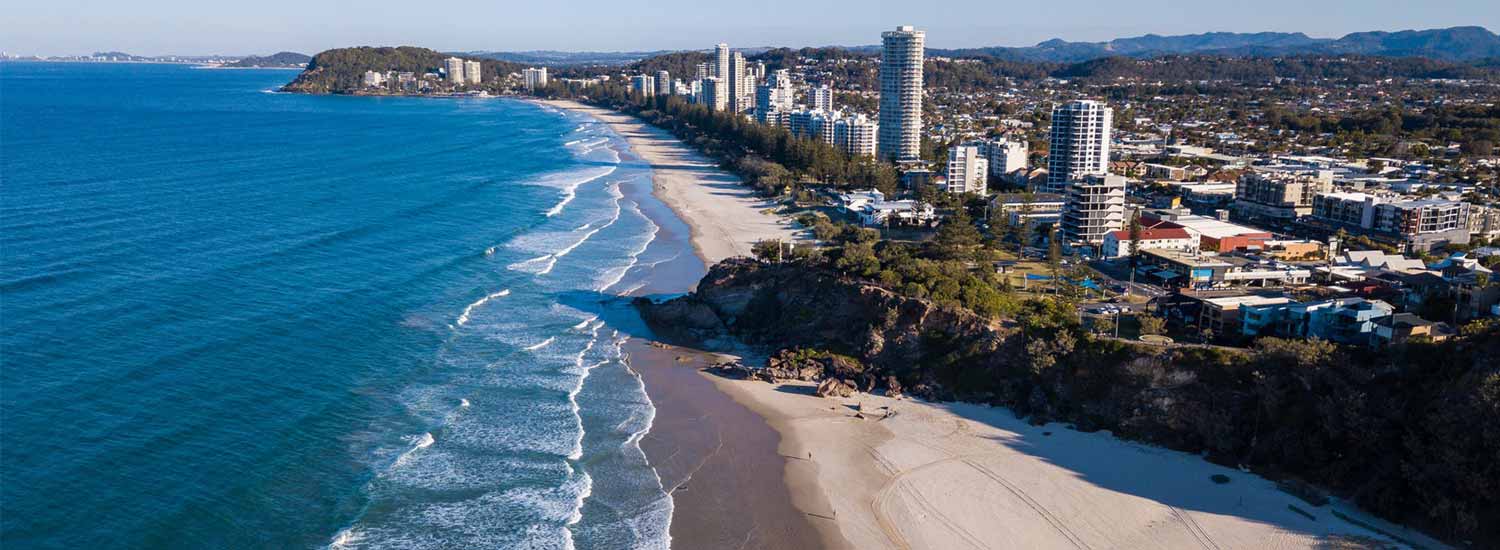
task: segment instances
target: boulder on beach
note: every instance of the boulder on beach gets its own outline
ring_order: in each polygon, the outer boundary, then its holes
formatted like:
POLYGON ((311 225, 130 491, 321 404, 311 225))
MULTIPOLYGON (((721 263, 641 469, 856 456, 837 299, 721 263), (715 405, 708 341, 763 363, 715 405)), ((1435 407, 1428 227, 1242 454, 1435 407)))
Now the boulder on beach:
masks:
POLYGON ((825 380, 816 387, 815 394, 819 397, 848 397, 854 394, 857 388, 842 379, 830 378, 825 380))

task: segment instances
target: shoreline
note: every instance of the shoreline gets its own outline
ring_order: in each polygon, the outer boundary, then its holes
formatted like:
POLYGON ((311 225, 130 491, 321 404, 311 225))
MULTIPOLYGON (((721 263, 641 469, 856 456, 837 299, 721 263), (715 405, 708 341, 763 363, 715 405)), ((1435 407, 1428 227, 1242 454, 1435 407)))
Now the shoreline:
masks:
MULTIPOLYGON (((702 371, 723 355, 631 339, 630 353, 658 409, 661 431, 653 428, 644 446, 674 498, 673 541, 683 547, 838 548, 1177 548, 1312 548, 1373 541, 1397 544, 1368 525, 1431 549, 1448 547, 1422 533, 1380 520, 1339 499, 1315 507, 1277 488, 1276 483, 1251 473, 1212 464, 1198 456, 1116 438, 1107 432, 1083 433, 1062 424, 1030 425, 1007 409, 964 403, 934 403, 866 394, 837 399, 815 397, 809 382, 770 383, 727 379, 702 371), (783 529, 763 533, 768 517, 783 529), (781 490, 765 490, 777 478, 781 490)), ((745 250, 758 238, 789 238, 790 232, 735 231, 741 221, 765 222, 753 200, 724 200, 752 194, 676 137, 625 114, 568 101, 536 101, 552 107, 585 113, 611 126, 653 170, 653 192, 690 227, 692 247, 707 266, 745 250), (735 185, 737 193, 724 193, 723 185, 735 185)), ((652 287, 648 293, 680 293, 689 289, 652 287)))
MULTIPOLYGON (((703 369, 720 359, 718 354, 663 345, 635 335, 624 346, 631 367, 641 378, 656 409, 653 426, 640 442, 674 504, 670 532, 674 548, 850 549, 832 521, 804 513, 807 483, 791 478, 792 459, 780 453, 783 435, 760 414, 718 389, 703 369)), ((675 265, 656 266, 633 295, 680 294, 691 290, 711 264, 733 256, 748 255, 753 241, 764 238, 794 239, 793 229, 780 218, 762 213, 772 205, 741 185, 739 180, 672 135, 626 114, 569 101, 525 101, 582 114, 607 125, 630 146, 630 154, 652 170, 652 194, 684 225, 686 234, 663 235, 667 240, 682 239, 694 253, 675 265)))
POLYGON ((627 141, 636 155, 649 165, 653 173, 653 193, 670 207, 690 227, 692 247, 707 267, 733 256, 750 256, 753 243, 765 239, 795 240, 797 231, 790 223, 767 211, 775 206, 775 202, 757 197, 753 191, 743 186, 740 178, 723 170, 714 162, 666 131, 652 126, 630 115, 569 100, 528 100, 535 103, 586 114, 609 126, 627 141))

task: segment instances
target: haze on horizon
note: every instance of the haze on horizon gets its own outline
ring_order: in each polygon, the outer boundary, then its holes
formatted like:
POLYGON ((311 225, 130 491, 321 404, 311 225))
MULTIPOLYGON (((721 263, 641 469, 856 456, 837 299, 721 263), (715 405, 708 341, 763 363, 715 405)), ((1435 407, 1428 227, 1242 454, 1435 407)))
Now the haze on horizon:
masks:
POLYGON ((814 3, 785 0, 762 0, 754 10, 731 11, 729 5, 675 0, 653 0, 649 3, 576 0, 565 2, 487 2, 480 0, 452 0, 441 5, 381 0, 307 3, 285 0, 218 6, 185 0, 144 0, 137 2, 60 0, 9 5, 0 19, 0 52, 19 55, 77 55, 112 49, 142 55, 239 55, 294 51, 311 54, 330 48, 360 45, 416 45, 447 51, 492 50, 636 51, 702 49, 720 41, 743 47, 853 45, 878 44, 880 31, 907 23, 928 31, 929 47, 1029 46, 1045 40, 1099 41, 1151 33, 1166 35, 1212 32, 1302 32, 1314 37, 1338 37, 1351 32, 1378 30, 1390 31, 1473 25, 1500 30, 1500 4, 1490 0, 1439 0, 1416 7, 1400 0, 1206 0, 1186 9, 1173 0, 1036 2, 996 2, 992 0, 948 0, 938 8, 924 2, 837 0, 814 3))

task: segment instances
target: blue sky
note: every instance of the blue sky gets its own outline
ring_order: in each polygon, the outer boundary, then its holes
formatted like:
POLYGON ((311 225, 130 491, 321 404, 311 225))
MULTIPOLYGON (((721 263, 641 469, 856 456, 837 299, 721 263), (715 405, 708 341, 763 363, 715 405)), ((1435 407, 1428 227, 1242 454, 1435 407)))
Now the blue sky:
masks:
POLYGON ((328 48, 355 45, 420 45, 442 50, 640 50, 705 48, 723 40, 735 46, 782 46, 856 45, 877 43, 881 30, 908 23, 927 30, 931 47, 1021 46, 1056 37, 1076 41, 1095 41, 1149 33, 1180 34, 1213 31, 1300 31, 1316 37, 1336 37, 1349 32, 1477 25, 1500 31, 1500 3, 1495 0, 1434 0, 1423 2, 1388 0, 1066 0, 972 0, 906 1, 876 0, 708 2, 701 0, 442 0, 263 0, 256 2, 207 2, 188 0, 17 0, 0 9, 0 50, 13 54, 66 55, 109 49, 141 54, 271 53, 282 49, 312 53, 328 48))

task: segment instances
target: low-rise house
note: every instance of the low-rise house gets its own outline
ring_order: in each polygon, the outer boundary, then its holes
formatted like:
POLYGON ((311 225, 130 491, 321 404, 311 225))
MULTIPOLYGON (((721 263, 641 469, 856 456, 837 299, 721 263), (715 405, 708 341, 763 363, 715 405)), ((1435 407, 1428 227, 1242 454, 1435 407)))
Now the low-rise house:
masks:
POLYGON ((1298 285, 1305 283, 1312 275, 1311 270, 1298 266, 1237 256, 1192 254, 1176 250, 1142 250, 1142 258, 1145 265, 1136 268, 1150 280, 1154 279, 1164 286, 1181 288, 1188 287, 1199 289, 1224 288, 1240 286, 1259 286, 1264 287, 1298 285))
MULTIPOLYGON (((1176 250, 1189 253, 1197 251, 1199 240, 1183 228, 1142 228, 1140 232, 1140 250, 1176 250)), ((1133 241, 1128 230, 1119 230, 1106 234, 1101 250, 1102 257, 1109 259, 1121 258, 1132 254, 1133 241)))
POLYGON ((1151 226, 1163 228, 1180 227, 1199 238, 1199 247, 1204 250, 1219 252, 1228 252, 1236 250, 1257 250, 1265 248, 1265 243, 1273 238, 1272 233, 1218 219, 1201 216, 1177 210, 1160 209, 1143 212, 1142 222, 1151 226))
POLYGON ((1415 338, 1423 339, 1433 342, 1440 342, 1451 338, 1455 332, 1447 323, 1432 322, 1410 313, 1400 313, 1376 320, 1373 336, 1375 345, 1387 345, 1407 343, 1415 338))
POLYGON ((1006 216, 1007 221, 1013 226, 1028 225, 1034 229, 1038 226, 1055 225, 1060 221, 1065 200, 1062 195, 1046 193, 1008 193, 996 195, 991 201, 991 216, 1006 216))

